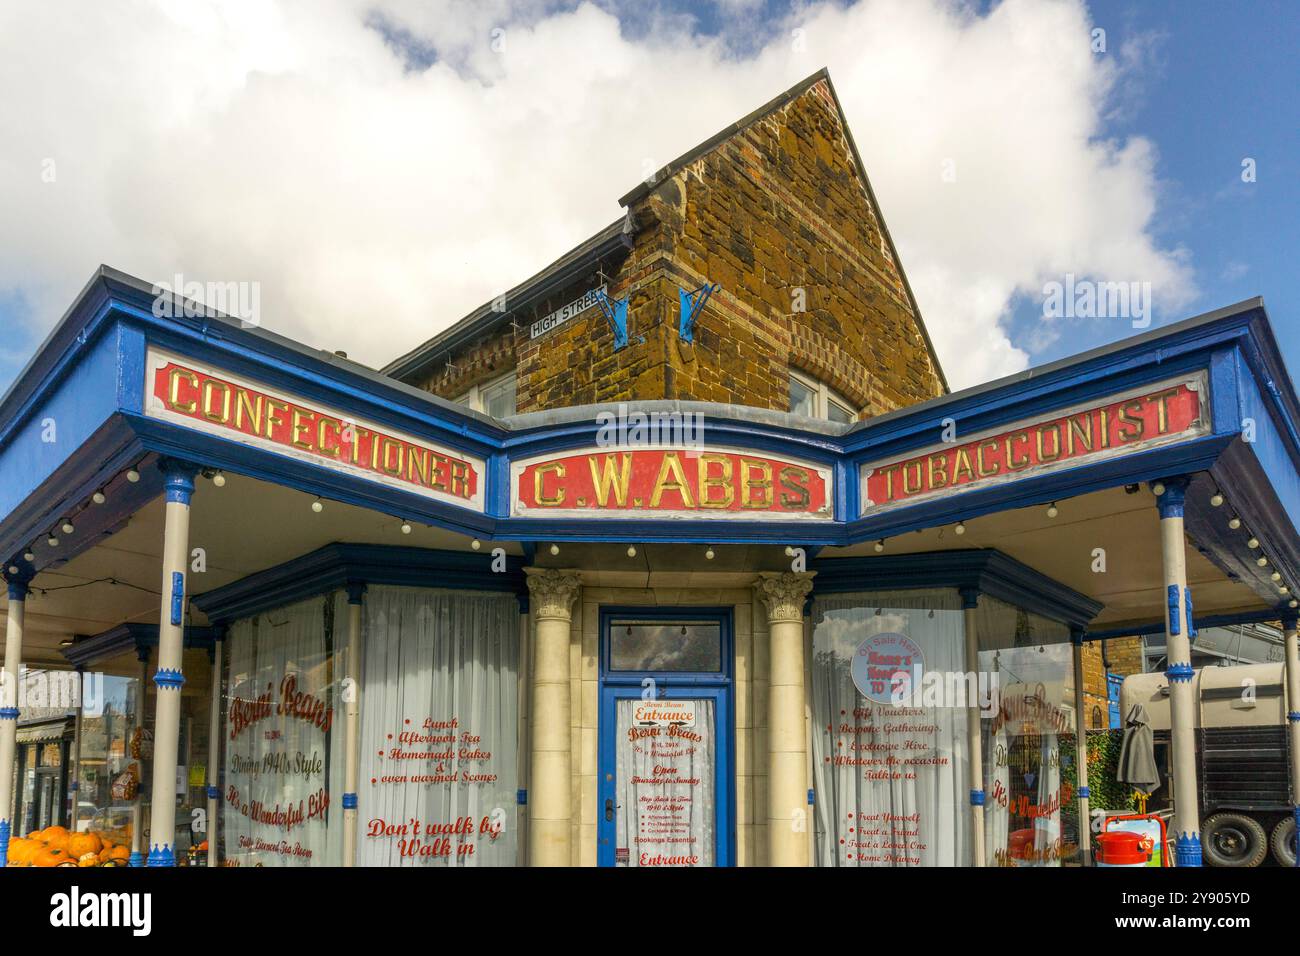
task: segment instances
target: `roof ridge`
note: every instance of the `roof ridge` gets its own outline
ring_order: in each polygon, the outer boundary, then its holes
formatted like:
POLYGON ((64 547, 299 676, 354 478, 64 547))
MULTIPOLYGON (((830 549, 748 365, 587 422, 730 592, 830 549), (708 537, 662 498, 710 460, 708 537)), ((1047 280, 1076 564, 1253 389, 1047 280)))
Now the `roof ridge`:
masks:
POLYGON ((620 205, 626 207, 647 195, 651 189, 670 178, 738 133, 743 131, 799 97, 822 80, 830 81, 828 67, 823 67, 735 122, 730 124, 692 149, 670 162, 619 199, 620 205))

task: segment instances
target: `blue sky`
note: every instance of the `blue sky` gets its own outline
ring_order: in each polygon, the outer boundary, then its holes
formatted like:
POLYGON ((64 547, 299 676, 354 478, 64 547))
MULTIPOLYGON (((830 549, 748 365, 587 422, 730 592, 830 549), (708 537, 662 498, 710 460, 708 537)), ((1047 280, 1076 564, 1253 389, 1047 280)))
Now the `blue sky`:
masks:
MULTIPOLYGON (((1262 296, 1288 365, 1300 369, 1300 173, 1300 4, 1293 2, 1194 0, 1090 0, 1087 5, 1092 25, 1103 28, 1112 53, 1126 41, 1140 38, 1143 53, 1134 77, 1120 93, 1102 135, 1110 137, 1144 136, 1158 149, 1159 209, 1152 231, 1165 245, 1185 250, 1195 274, 1197 296, 1173 311, 1156 310, 1156 325, 1206 312, 1255 296, 1262 296), (1255 159, 1255 183, 1242 182, 1242 161, 1255 159)), ((1086 323, 1037 349, 1043 309, 1039 297, 1020 295, 1002 321, 1014 344, 1030 353, 1031 365, 1041 365, 1135 333, 1133 329, 1107 318, 1086 323)), ((726 36, 733 26, 715 5, 683 2, 664 6, 697 19, 701 32, 726 36)), ((783 15, 792 5, 771 0, 746 5, 754 14, 783 15)), ((629 18, 628 29, 644 29, 643 19, 629 18)), ((742 33, 734 40, 737 50, 749 46, 742 33)), ((996 4, 982 1, 977 8, 984 12, 996 4)))
MULTIPOLYGON (((1204 0, 1144 0, 1140 4, 1094 0, 1089 6, 1094 23, 1106 27, 1108 34, 1145 33, 1154 35, 1149 72, 1107 131, 1116 136, 1138 133, 1153 140, 1159 151, 1158 173, 1163 187, 1156 231, 1167 243, 1189 249, 1200 294, 1182 310, 1189 316, 1261 295, 1295 381, 1300 361, 1300 163, 1300 5, 1293 3, 1221 3, 1204 0), (1256 182, 1242 182, 1242 160, 1256 159, 1256 182)), ((1037 365, 1113 339, 1105 327, 1084 328, 1081 340, 1059 341, 1032 358, 1037 365)), ((1022 303, 1009 326, 1018 341, 1039 314, 1036 304, 1022 303)))
POLYGON ((1295 267, 1300 190, 1296 3, 1015 0, 1002 4, 918 0, 788 4, 770 0, 427 1, 347 0, 323 7, 280 0, 238 8, 201 0, 179 7, 144 0, 128 9, 94 7, 74 22, 36 5, 21 10, 26 29, 0 34, 0 330, 0 389, 6 388, 99 262, 140 276, 258 281, 267 328, 380 366, 535 271, 618 216, 617 198, 639 179, 822 66, 828 66, 951 383, 960 388, 1134 334, 1127 320, 1044 321, 1042 284, 1069 272, 1098 279, 1154 278, 1156 326, 1262 294, 1288 362, 1300 364, 1300 282, 1295 267), (1103 58, 1078 55, 1089 27, 1107 31, 1103 58), (939 162, 959 156, 959 189, 936 185, 939 162), (1242 161, 1250 158, 1257 181, 1242 182, 1242 161), (40 179, 48 163, 57 166, 57 183, 40 179))

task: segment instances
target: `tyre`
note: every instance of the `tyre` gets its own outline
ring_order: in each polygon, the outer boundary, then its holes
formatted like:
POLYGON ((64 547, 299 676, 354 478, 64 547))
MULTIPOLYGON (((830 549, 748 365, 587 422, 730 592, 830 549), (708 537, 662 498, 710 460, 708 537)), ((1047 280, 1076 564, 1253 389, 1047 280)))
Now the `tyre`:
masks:
POLYGON ((1287 816, 1280 820, 1273 828, 1270 841, 1271 850, 1274 859, 1281 867, 1294 867, 1296 863, 1296 822, 1293 816, 1287 816))
POLYGON ((1265 859, 1268 852, 1268 841, 1263 827, 1252 817, 1236 812, 1221 812, 1213 815, 1202 825, 1202 848, 1206 862, 1213 866, 1239 868, 1258 867, 1265 859))

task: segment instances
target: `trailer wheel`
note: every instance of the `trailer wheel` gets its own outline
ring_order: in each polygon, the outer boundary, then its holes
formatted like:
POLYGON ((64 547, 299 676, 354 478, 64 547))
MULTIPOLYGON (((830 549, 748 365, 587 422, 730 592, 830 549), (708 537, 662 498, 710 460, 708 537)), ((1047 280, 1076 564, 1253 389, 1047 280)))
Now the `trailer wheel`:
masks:
POLYGON ((1207 860, 1212 866, 1221 867, 1246 868, 1259 866, 1267 856, 1268 840, 1263 827, 1252 817, 1239 813, 1224 812, 1214 814, 1202 825, 1202 849, 1207 860))
POLYGON ((1296 863, 1297 842, 1296 837, 1296 822, 1293 816, 1287 816, 1280 820, 1273 829, 1270 842, 1274 859, 1281 867, 1294 867, 1296 863))

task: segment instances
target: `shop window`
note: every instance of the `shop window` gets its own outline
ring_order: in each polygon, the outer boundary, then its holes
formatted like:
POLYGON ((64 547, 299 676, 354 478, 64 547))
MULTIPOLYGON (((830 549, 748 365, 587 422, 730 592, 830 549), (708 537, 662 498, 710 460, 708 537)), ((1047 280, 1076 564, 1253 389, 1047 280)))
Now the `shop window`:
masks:
POLYGON ((965 705, 925 696, 925 673, 964 674, 964 614, 958 593, 950 589, 824 595, 815 600, 811 675, 814 722, 813 751, 816 863, 825 866, 950 866, 968 863, 970 838, 965 705))
POLYGON ((376 866, 509 866, 518 863, 518 712, 519 608, 514 594, 371 586, 366 593, 361 723, 358 864, 376 866))
POLYGON ((512 370, 504 375, 484 383, 476 385, 454 400, 494 418, 502 418, 516 414, 516 397, 517 379, 516 372, 512 370))
POLYGON ((1079 824, 1075 799, 1075 735, 1078 724, 1073 703, 1073 653, 1066 626, 986 596, 981 598, 977 610, 980 671, 996 678, 1000 699, 995 713, 982 715, 981 734, 984 773, 986 866, 1057 866, 1077 853, 1079 824))
POLYGON ((684 620, 662 621, 612 618, 609 623, 609 658, 611 671, 649 671, 702 673, 722 671, 722 624, 717 620, 684 620))
POLYGON ((857 417, 850 403, 826 384, 804 374, 791 371, 789 382, 789 409, 791 413, 813 418, 818 418, 840 423, 852 423, 857 417))
POLYGON ((816 859, 820 866, 969 866, 971 849, 967 770, 967 723, 970 706, 979 708, 984 776, 986 865, 1058 866, 1077 851, 1078 825, 1074 790, 1076 717, 1073 706, 1072 651, 1066 626, 982 595, 977 610, 978 661, 966 660, 964 610, 957 592, 945 589, 825 595, 814 601, 812 681, 816 859))
POLYGON ((339 685, 334 668, 335 650, 346 642, 347 596, 339 592, 297 603, 235 622, 228 630, 228 693, 224 730, 224 775, 222 827, 223 861, 239 866, 336 866, 341 864, 344 727, 339 685))
MULTIPOLYGON (((85 712, 82 719, 81 754, 78 775, 78 830, 95 832, 112 840, 116 844, 131 845, 133 804, 113 797, 112 781, 128 771, 133 763, 130 748, 139 702, 140 680, 106 673, 103 678, 102 705, 96 713, 85 712)), ((128 655, 130 661, 135 662, 134 655, 128 655)))

